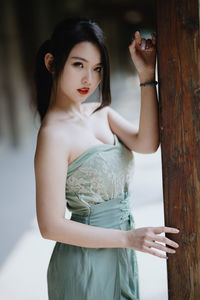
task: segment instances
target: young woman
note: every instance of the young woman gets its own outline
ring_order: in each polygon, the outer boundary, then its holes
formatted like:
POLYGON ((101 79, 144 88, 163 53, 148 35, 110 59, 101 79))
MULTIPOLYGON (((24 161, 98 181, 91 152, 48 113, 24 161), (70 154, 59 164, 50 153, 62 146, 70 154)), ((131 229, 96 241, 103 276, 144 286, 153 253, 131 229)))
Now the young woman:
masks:
POLYGON ((141 153, 151 153, 156 151, 159 145, 158 116, 155 75, 156 41, 155 35, 152 34, 152 39, 141 39, 139 32, 135 32, 135 38, 129 46, 130 55, 137 70, 141 85, 141 110, 139 130, 135 130, 132 124, 126 120, 108 105, 111 101, 109 75, 109 59, 103 33, 97 24, 88 19, 66 19, 57 25, 50 40, 46 41, 40 48, 37 55, 36 75, 37 97, 37 107, 41 120, 41 125, 38 135, 35 157, 36 197, 37 218, 41 234, 44 238, 56 241, 47 272, 49 300, 112 300, 139 299, 137 264, 135 250, 146 252, 162 258, 167 257, 164 253, 174 253, 179 244, 159 234, 164 233, 178 233, 177 229, 166 227, 152 227, 135 229, 133 217, 130 210, 130 199, 129 182, 133 165, 133 151, 141 153), (102 103, 83 103, 98 88, 102 98, 102 103), (65 218, 65 204, 72 213, 70 220, 65 218))

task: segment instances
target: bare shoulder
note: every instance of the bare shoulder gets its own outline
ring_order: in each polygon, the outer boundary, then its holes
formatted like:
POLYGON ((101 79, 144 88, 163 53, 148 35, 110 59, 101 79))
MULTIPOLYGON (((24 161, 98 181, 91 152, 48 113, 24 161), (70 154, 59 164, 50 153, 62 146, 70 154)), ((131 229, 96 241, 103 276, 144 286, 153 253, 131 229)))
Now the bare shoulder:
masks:
POLYGON ((55 124, 46 125, 40 127, 37 138, 37 142, 34 160, 36 161, 38 159, 46 155, 53 156, 54 154, 54 157, 62 154, 62 157, 65 157, 67 160, 68 154, 68 150, 67 143, 66 134, 63 127, 59 124, 55 123, 55 124))
POLYGON ((63 139, 66 135, 66 134, 64 130, 63 126, 62 126, 58 124, 51 124, 49 125, 41 126, 38 133, 37 139, 37 143, 41 144, 46 142, 51 143, 63 143, 64 145, 65 140, 63 139))

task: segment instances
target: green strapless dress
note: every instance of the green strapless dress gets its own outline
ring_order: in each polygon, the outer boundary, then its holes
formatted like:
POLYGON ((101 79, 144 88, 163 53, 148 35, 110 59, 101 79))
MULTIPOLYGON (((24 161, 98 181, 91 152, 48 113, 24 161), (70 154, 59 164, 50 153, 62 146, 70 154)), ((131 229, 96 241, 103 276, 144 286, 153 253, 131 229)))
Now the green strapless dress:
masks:
MULTIPOLYGON (((134 161, 133 153, 114 135, 115 141, 114 145, 102 144, 95 145, 87 150, 70 164, 68 166, 68 170, 66 182, 66 199, 67 207, 72 213, 71 220, 99 227, 127 230, 134 229, 134 221, 130 206, 130 183, 132 176, 134 161)), ((139 300, 138 273, 136 255, 134 250, 127 248, 90 248, 75 246, 68 244, 56 242, 48 267, 47 274, 48 290, 49 300, 139 300)))

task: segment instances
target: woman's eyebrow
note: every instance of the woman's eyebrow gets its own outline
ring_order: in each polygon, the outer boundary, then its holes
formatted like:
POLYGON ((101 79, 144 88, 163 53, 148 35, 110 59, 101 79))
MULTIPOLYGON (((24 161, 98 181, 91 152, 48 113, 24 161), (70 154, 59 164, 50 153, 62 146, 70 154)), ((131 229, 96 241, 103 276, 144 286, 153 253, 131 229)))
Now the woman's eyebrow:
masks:
MULTIPOLYGON (((74 56, 76 57, 71 57, 71 59, 76 59, 84 61, 88 63, 88 59, 87 61, 86 59, 81 57, 78 57, 74 56)), ((95 65, 104 65, 100 62, 95 65)))

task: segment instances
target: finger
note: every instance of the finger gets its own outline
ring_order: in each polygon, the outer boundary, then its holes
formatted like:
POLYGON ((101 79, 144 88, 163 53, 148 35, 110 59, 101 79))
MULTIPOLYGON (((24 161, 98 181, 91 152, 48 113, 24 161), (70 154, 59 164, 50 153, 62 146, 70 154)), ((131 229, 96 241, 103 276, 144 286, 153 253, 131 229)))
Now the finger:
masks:
POLYGON ((147 39, 146 41, 146 45, 145 50, 148 50, 152 48, 152 40, 151 39, 147 39))
POLYGON ((175 233, 173 234, 179 233, 179 230, 175 228, 163 226, 159 227, 154 227, 153 231, 155 231, 153 232, 157 234, 166 233, 175 233))
POLYGON ((156 43, 156 35, 153 33, 151 33, 152 39, 152 43, 155 47, 156 43))
POLYGON ((167 256, 166 255, 159 252, 150 248, 144 246, 143 248, 144 250, 143 251, 147 253, 151 254, 160 258, 168 259, 167 258, 167 256))
POLYGON ((141 44, 141 40, 140 33, 141 32, 137 31, 135 33, 135 38, 136 44, 140 45, 141 44))
POLYGON ((146 39, 141 39, 141 49, 144 50, 145 50, 146 44, 146 39))
POLYGON ((146 245, 147 246, 151 248, 155 248, 162 251, 173 254, 176 253, 176 250, 170 248, 158 243, 154 242, 155 243, 151 242, 147 242, 146 245))
POLYGON ((161 242, 175 248, 178 248, 179 246, 177 243, 171 240, 164 236, 155 236, 154 240, 160 242, 161 242))
POLYGON ((129 49, 132 53, 136 51, 136 47, 135 49, 136 45, 136 41, 134 39, 129 46, 129 49))

